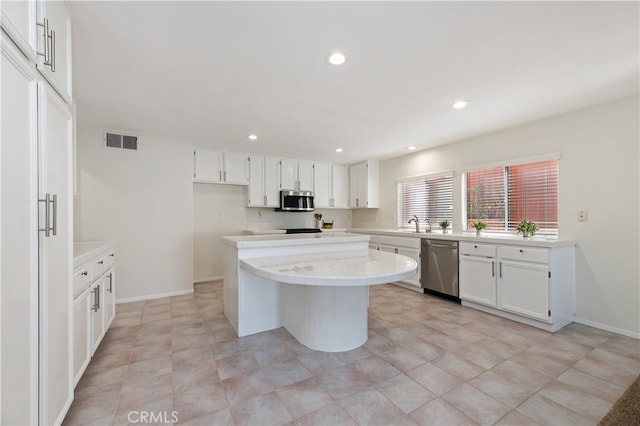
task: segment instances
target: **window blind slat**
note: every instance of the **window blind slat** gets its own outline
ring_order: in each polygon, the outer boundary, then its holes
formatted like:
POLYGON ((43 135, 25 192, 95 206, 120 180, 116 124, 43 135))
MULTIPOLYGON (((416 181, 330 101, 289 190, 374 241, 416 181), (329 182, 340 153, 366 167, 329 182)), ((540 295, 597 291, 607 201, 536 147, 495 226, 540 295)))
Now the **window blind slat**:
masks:
POLYGON ((452 176, 441 176, 437 177, 422 177, 403 181, 398 183, 397 190, 397 224, 399 228, 408 227, 412 226, 408 222, 415 215, 422 221, 427 217, 432 224, 445 219, 453 221, 453 180, 452 176))
POLYGON ((489 230, 505 230, 514 231, 520 221, 524 219, 535 222, 538 226, 541 232, 557 234, 558 226, 558 159, 548 160, 468 172, 466 174, 467 195, 466 200, 466 217, 464 221, 468 230, 473 222, 480 220, 486 223, 489 230))

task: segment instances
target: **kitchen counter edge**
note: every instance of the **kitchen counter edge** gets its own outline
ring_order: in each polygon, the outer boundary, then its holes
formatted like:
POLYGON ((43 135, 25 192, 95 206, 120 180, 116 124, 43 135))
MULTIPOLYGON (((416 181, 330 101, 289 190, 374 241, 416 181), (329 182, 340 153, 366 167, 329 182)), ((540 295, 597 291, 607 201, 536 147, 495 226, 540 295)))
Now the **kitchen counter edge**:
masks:
POLYGON ((428 233, 422 232, 418 233, 410 231, 382 229, 378 229, 350 228, 347 232, 364 234, 397 236, 417 238, 424 238, 444 240, 496 244, 552 248, 559 247, 575 246, 578 243, 572 239, 549 239, 542 237, 534 237, 528 240, 524 239, 520 236, 512 235, 497 236, 497 235, 488 234, 477 236, 473 233, 450 233, 446 234, 438 233, 428 233))
POLYGON ((284 234, 228 236, 222 237, 223 244, 229 245, 238 248, 276 247, 304 245, 342 243, 348 242, 369 241, 370 237, 361 233, 316 233, 312 234, 284 234))
POLYGON ((110 241, 90 241, 86 242, 73 242, 73 254, 74 258, 73 263, 74 270, 101 254, 115 248, 115 243, 110 241))

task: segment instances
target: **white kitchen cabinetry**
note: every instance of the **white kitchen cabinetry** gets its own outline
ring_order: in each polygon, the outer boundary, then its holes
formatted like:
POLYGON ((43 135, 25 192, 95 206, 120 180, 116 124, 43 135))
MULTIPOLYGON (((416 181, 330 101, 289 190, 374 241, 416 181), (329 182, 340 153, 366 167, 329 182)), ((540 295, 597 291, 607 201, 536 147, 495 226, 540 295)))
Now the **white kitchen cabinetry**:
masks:
POLYGON ((349 169, 349 177, 350 199, 349 206, 352 208, 379 208, 379 165, 377 161, 371 160, 352 165, 349 169))
POLYGON ((313 162, 311 161, 281 158, 280 163, 280 187, 284 190, 312 190, 313 186, 313 162))
POLYGON ((349 204, 348 191, 349 185, 348 181, 349 177, 348 172, 348 168, 345 166, 322 163, 315 163, 313 168, 314 174, 313 180, 314 184, 315 208, 336 208, 349 209, 349 204))
POLYGON ((43 25, 38 25, 37 37, 38 49, 44 55, 38 55, 38 69, 45 78, 68 104, 72 104, 72 44, 71 21, 65 2, 57 0, 45 0, 37 2, 38 8, 38 23, 43 25))
POLYGON ((76 386, 90 361, 91 355, 91 335, 92 319, 90 315, 92 299, 93 294, 90 288, 86 287, 83 291, 74 298, 74 321, 73 348, 73 370, 74 376, 73 385, 76 386))
POLYGON ((2 1, 0 4, 0 10, 2 14, 0 18, 0 24, 5 31, 24 54, 32 61, 36 62, 37 33, 36 20, 37 10, 37 1, 2 1))
POLYGON ((71 320, 73 316, 70 262, 72 234, 71 114, 67 105, 37 74, 35 63, 26 58, 3 33, 0 37, 1 61, 1 162, 1 267, 2 279, 1 296, 1 372, 2 392, 0 424, 60 424, 73 399, 71 360, 71 320))
POLYGON ((496 282, 496 246, 492 245, 469 243, 461 243, 459 245, 459 294, 461 299, 472 301, 478 303, 495 308, 497 305, 496 282))
POLYGON ((555 331, 572 322, 575 314, 575 255, 573 246, 547 248, 501 244, 491 245, 468 243, 460 243, 460 297, 463 304, 550 331, 555 331))
POLYGON ((73 369, 74 386, 78 383, 90 360, 98 347, 115 316, 115 291, 116 287, 115 272, 115 252, 111 243, 76 243, 75 247, 76 255, 73 284, 74 292, 74 337, 73 346, 74 358, 73 369))
POLYGON ((376 236, 371 236, 370 243, 370 248, 392 253, 403 255, 411 258, 415 260, 418 266, 416 274, 398 283, 393 283, 416 291, 423 292, 420 281, 421 271, 420 250, 421 238, 380 235, 376 236))
POLYGON ((246 185, 249 183, 248 172, 248 154, 216 151, 196 148, 194 151, 194 182, 219 183, 246 185))
POLYGON ((279 207, 279 193, 280 189, 279 176, 279 170, 280 162, 279 158, 250 154, 249 159, 249 168, 248 207, 279 207))

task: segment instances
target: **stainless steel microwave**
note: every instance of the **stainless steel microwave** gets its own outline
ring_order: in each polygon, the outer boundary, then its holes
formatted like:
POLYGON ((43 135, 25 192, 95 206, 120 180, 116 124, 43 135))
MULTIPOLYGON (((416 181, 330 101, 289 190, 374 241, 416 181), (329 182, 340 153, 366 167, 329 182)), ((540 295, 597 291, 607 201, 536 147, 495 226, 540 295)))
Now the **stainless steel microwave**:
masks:
POLYGON ((307 212, 314 210, 314 193, 311 191, 281 190, 280 193, 280 207, 276 210, 285 211, 307 212))

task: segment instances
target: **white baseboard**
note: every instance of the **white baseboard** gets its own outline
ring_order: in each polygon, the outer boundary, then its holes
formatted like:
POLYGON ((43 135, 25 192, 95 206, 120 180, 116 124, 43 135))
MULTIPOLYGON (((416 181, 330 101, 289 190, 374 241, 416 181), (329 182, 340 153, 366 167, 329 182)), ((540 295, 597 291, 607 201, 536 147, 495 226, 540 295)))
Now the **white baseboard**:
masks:
POLYGON ((640 333, 614 327, 592 321, 577 317, 574 318, 574 322, 596 328, 637 339, 640 339, 640 333))
POLYGON ((209 277, 199 278, 194 280, 194 284, 212 281, 218 281, 223 279, 223 277, 221 276, 213 276, 209 277))
POLYGON ((138 301, 149 300, 167 297, 183 295, 187 294, 191 294, 195 291, 192 289, 184 290, 172 292, 162 293, 136 297, 120 299, 116 299, 116 304, 132 302, 138 301))

